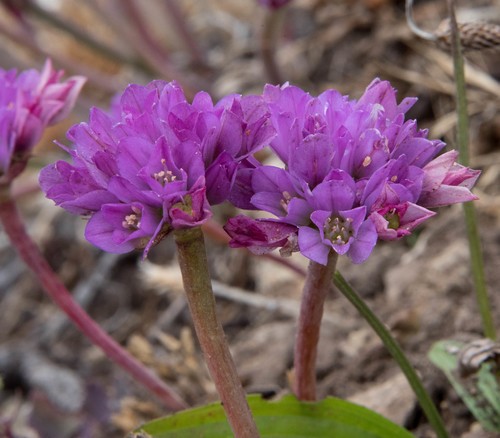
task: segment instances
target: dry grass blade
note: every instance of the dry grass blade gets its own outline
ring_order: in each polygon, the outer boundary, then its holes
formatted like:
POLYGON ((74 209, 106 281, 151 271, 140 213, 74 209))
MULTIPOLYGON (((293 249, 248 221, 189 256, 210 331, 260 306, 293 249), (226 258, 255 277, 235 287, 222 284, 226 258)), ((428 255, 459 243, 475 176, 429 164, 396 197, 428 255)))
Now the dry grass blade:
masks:
MULTIPOLYGON (((492 76, 469 63, 465 64, 465 72, 467 84, 478 88, 491 94, 496 97, 500 97, 500 84, 492 76)), ((415 51, 433 64, 437 65, 447 74, 451 77, 453 73, 452 59, 449 55, 437 49, 433 49, 421 44, 411 44, 411 46, 415 51)), ((451 81, 447 86, 447 90, 450 90, 451 81)))

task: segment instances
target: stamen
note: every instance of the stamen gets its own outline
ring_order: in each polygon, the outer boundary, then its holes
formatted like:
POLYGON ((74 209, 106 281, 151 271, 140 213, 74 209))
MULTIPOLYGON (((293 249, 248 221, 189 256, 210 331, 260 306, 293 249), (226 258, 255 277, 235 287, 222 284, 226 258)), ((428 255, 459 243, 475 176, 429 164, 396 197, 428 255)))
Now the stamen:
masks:
POLYGON ((388 228, 396 230, 400 228, 400 225, 401 219, 398 213, 396 208, 391 208, 384 216, 384 217, 388 222, 388 228))
POLYGON ((165 158, 161 159, 161 163, 164 168, 165 169, 155 173, 153 173, 152 177, 158 182, 164 186, 165 185, 176 180, 177 177, 174 175, 172 171, 167 169, 166 162, 165 158))
POLYGON ((141 218, 140 209, 136 207, 132 206, 131 209, 135 212, 133 213, 125 216, 125 217, 122 223, 123 228, 133 231, 137 230, 140 228, 141 224, 141 218))
POLYGON ((282 193, 283 197, 280 201, 280 205, 286 213, 287 211, 288 213, 288 207, 289 203, 292 198, 292 196, 286 191, 285 191, 282 193))
POLYGON ((315 113, 314 116, 314 125, 315 131, 319 131, 322 125, 321 124, 321 116, 317 113, 315 113))
POLYGON ((337 216, 335 217, 329 217, 326 222, 324 226, 324 233, 326 238, 330 240, 333 244, 340 245, 347 244, 349 240, 353 235, 352 225, 353 219, 351 218, 342 218, 337 216))
POLYGON ((363 167, 366 167, 370 165, 372 161, 372 158, 370 156, 366 156, 363 161, 362 164, 363 167))

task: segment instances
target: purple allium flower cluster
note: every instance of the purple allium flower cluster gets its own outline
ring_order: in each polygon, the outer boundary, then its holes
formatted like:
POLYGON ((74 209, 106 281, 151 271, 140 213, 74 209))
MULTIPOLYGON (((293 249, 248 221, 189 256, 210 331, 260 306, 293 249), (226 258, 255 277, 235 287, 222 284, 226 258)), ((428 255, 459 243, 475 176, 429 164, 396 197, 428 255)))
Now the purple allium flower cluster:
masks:
POLYGON ((233 247, 246 247, 259 254, 279 247, 284 254, 298 251, 317 263, 326 264, 330 251, 346 254, 357 264, 367 260, 378 239, 391 240, 410 234, 415 227, 435 214, 430 208, 477 199, 470 191, 480 172, 456 164, 457 153, 452 151, 439 155, 445 143, 427 138, 427 131, 419 130, 414 120, 405 120, 405 114, 417 100, 410 97, 397 104, 395 91, 388 82, 375 79, 359 100, 352 100, 332 89, 314 97, 294 86, 266 86, 262 96, 227 96, 214 105, 208 94, 200 91, 189 104, 176 82, 155 81, 146 86, 130 85, 115 103, 111 115, 93 107, 88 122, 73 126, 67 133, 75 147, 67 149, 73 162, 59 161, 41 170, 40 183, 47 196, 69 212, 89 216, 85 238, 106 251, 121 253, 144 247, 144 254, 172 230, 199 226, 211 217, 211 206, 229 200, 239 208, 268 211, 277 218, 255 220, 241 215, 229 220, 226 226, 233 247), (262 165, 251 155, 268 144, 285 166, 262 165))
POLYGON ((357 102, 330 89, 315 98, 295 86, 266 86, 263 95, 268 106, 277 135, 271 142, 271 148, 285 164, 284 168, 267 165, 246 168, 239 172, 238 192, 234 197, 235 204, 242 208, 262 210, 274 214, 278 219, 251 219, 243 215, 230 219, 225 229, 232 238, 231 247, 248 247, 252 252, 261 253, 280 247, 283 253, 298 251, 317 263, 326 264, 331 249, 341 255, 346 253, 356 264, 365 261, 372 251, 378 239, 393 240, 409 234, 418 225, 435 214, 430 208, 477 199, 470 191, 480 173, 455 163, 457 152, 453 151, 437 156, 445 145, 440 140, 428 140, 426 130, 419 130, 414 120, 405 120, 405 114, 415 102, 414 98, 404 99, 398 106, 395 91, 388 82, 375 79, 357 102))
POLYGON ((74 162, 59 161, 42 169, 40 183, 47 196, 69 212, 90 217, 85 232, 87 240, 104 250, 123 254, 135 248, 145 248, 144 254, 172 230, 199 226, 211 217, 211 206, 222 202, 230 197, 238 166, 253 168, 258 164, 251 154, 268 144, 274 134, 263 97, 231 95, 214 104, 207 93, 200 91, 189 104, 182 90, 175 82, 154 81, 146 86, 130 85, 116 102, 110 115, 96 108, 91 110, 88 122, 73 126, 66 136, 74 143, 74 147, 67 150, 74 162))
POLYGON ((61 83, 60 79, 64 72, 54 70, 50 61, 47 60, 42 71, 32 70, 23 71, 18 75, 16 70, 0 70, 0 183, 8 183, 22 171, 33 148, 40 139, 45 128, 58 122, 67 116, 73 107, 77 97, 86 79, 80 76, 74 76, 61 83))

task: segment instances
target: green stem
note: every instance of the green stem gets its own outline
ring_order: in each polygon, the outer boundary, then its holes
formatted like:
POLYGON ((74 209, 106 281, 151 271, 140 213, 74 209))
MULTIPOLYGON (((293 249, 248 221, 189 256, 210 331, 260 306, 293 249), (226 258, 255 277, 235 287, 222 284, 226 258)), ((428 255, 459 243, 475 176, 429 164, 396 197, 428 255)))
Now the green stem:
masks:
POLYGON ((259 434, 250 411, 241 382, 237 374, 222 327, 216 315, 216 309, 207 262, 203 234, 200 227, 184 230, 175 230, 174 235, 177 246, 180 266, 185 290, 195 329, 202 350, 211 375, 213 379, 235 437, 240 438, 258 438, 259 434))
MULTIPOLYGON (((480 240, 477 223, 475 208, 472 203, 465 203, 463 204, 471 261, 471 266, 478 305, 482 321, 485 336, 494 340, 496 338, 495 327, 493 321, 484 272, 484 266, 480 240)), ((458 29, 455 14, 453 0, 448 0, 448 6, 450 18, 452 49, 454 64, 456 91, 457 117, 458 117, 457 128, 457 140, 460 159, 460 163, 465 166, 469 166, 469 152, 468 148, 469 134, 469 123, 467 107, 466 88, 464 69, 464 63, 461 51, 460 35, 458 29)))
POLYGON ((447 438, 448 436, 443 422, 435 406, 409 361, 396 341, 391 335, 384 325, 376 316, 338 271, 334 275, 334 284, 338 289, 355 307, 374 330, 380 338, 405 375, 430 423, 434 429, 438 438, 447 438))
POLYGON ((136 380, 157 396, 170 409, 176 411, 187 408, 187 404, 168 385, 136 359, 102 329, 77 303, 47 262, 36 245, 27 233, 15 204, 9 193, 9 186, 0 185, 0 221, 12 244, 26 264, 36 276, 41 285, 49 296, 80 330, 84 334, 97 346, 102 349, 106 356, 127 372, 136 380))
POLYGON ((471 203, 464 203, 463 206, 465 217, 466 227, 469 243, 469 248, 471 260, 471 265, 477 300, 482 322, 484 335, 492 340, 496 340, 496 331, 492 316, 491 308, 484 272, 484 264, 482 254, 481 243, 477 223, 475 206, 471 203))
POLYGON ((338 258, 338 254, 331 250, 326 267, 311 260, 304 285, 294 353, 294 392, 299 400, 310 401, 316 400, 316 362, 321 323, 325 300, 332 285, 331 280, 338 258))

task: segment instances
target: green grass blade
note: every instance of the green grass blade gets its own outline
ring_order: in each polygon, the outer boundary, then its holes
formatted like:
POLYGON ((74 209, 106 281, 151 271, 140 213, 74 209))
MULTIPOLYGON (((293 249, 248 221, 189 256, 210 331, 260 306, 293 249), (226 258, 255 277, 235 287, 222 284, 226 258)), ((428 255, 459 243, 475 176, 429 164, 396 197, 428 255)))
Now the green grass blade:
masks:
POLYGON ((457 393, 474 416, 481 424, 484 429, 495 432, 500 432, 500 387, 497 379, 492 370, 492 366, 487 362, 483 363, 480 369, 476 374, 465 377, 460 377, 457 371, 458 366, 457 359, 457 352, 465 345, 457 341, 449 340, 444 340, 434 344, 428 355, 430 360, 439 368, 443 371, 457 393))

